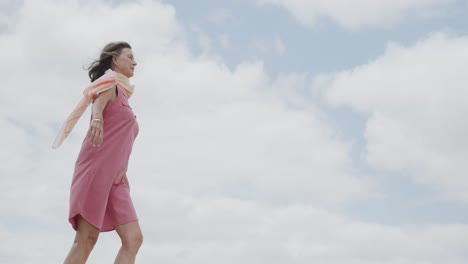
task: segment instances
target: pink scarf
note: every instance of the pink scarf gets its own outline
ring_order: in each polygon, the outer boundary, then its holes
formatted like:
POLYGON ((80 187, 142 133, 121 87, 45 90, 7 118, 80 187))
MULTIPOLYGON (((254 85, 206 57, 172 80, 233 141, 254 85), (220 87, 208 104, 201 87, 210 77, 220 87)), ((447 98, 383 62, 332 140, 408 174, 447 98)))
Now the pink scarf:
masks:
POLYGON ((52 146, 53 149, 58 148, 70 133, 91 102, 94 102, 94 99, 98 97, 100 93, 113 88, 116 85, 123 89, 127 98, 130 98, 134 90, 134 86, 129 83, 129 78, 121 74, 110 69, 108 69, 103 76, 97 79, 88 87, 83 91, 84 97, 82 99, 71 113, 63 125, 58 134, 52 146))

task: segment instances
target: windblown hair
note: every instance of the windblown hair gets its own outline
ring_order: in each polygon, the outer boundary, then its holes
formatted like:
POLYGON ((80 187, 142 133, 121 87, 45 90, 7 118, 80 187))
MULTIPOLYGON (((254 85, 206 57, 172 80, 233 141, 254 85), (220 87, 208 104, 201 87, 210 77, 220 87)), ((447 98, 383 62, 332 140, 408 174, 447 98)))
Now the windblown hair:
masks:
POLYGON ((121 42, 112 42, 107 44, 103 49, 98 60, 95 60, 88 68, 88 75, 92 82, 104 75, 105 71, 111 68, 112 58, 119 56, 124 48, 132 48, 127 42, 119 41, 121 42))

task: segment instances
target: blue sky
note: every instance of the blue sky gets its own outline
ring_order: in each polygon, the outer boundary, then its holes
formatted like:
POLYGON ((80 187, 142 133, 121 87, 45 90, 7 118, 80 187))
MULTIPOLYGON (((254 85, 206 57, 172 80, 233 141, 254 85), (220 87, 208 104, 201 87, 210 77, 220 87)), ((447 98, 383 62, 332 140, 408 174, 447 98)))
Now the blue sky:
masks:
POLYGON ((341 70, 365 63, 380 55, 384 50, 387 42, 394 41, 404 44, 410 44, 422 38, 435 31, 449 30, 459 34, 466 34, 468 23, 464 17, 466 9, 466 3, 460 1, 449 7, 449 14, 428 19, 408 17, 395 25, 384 28, 371 28, 355 31, 350 31, 343 28, 326 18, 319 19, 317 28, 312 29, 299 24, 288 12, 280 8, 271 6, 261 7, 254 1, 199 1, 195 2, 177 1, 166 1, 176 7, 176 15, 184 24, 195 25, 200 28, 207 34, 213 37, 228 33, 233 47, 227 50, 217 45, 213 45, 213 51, 222 56, 226 63, 232 67, 245 59, 258 58, 264 60, 270 74, 276 74, 283 72, 306 72, 313 74, 324 72, 341 70), (248 46, 257 38, 272 40, 277 36, 281 37, 287 48, 286 54, 278 55, 260 53, 248 46), (208 18, 217 12, 226 14, 229 18, 222 22, 214 22, 208 18))
MULTIPOLYGON (((1 68, 4 96, 1 100, 0 121, 5 142, 0 155, 6 161, 0 169, 0 262, 11 264, 61 262, 72 243, 74 233, 67 221, 69 189, 75 161, 88 125, 84 116, 61 147, 54 151, 50 147, 60 126, 81 96, 81 92, 89 83, 83 67, 97 57, 101 48, 110 41, 125 40, 131 44, 138 63, 132 82, 137 89, 130 101, 140 126, 140 133, 135 143, 128 172, 134 201, 145 238, 137 263, 312 263, 335 264, 467 263, 468 237, 467 190, 468 126, 465 121, 468 110, 468 39, 468 2, 452 0, 364 1, 347 2, 327 0, 157 1, 24 0, 0 2, 0 48, 5 51, 1 68)), ((111 263, 119 245, 114 233, 103 233, 88 263, 111 263)))

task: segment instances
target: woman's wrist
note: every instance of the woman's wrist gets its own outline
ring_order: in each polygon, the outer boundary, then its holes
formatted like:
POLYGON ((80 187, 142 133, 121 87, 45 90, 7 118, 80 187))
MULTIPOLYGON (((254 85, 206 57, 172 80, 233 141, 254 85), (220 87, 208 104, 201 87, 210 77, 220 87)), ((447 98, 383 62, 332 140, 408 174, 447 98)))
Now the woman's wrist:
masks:
POLYGON ((92 115, 91 122, 102 122, 103 124, 104 120, 103 122, 103 118, 102 114, 97 113, 93 113, 92 115))
POLYGON ((102 121, 103 117, 102 113, 93 113, 92 116, 93 119, 101 119, 102 121))

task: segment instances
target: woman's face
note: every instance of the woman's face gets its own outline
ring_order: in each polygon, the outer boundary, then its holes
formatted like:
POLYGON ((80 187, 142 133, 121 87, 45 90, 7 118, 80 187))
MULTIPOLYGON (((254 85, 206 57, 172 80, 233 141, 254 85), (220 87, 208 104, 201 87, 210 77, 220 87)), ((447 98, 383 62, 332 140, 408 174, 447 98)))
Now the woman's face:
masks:
POLYGON ((134 69, 137 64, 135 60, 131 49, 127 48, 123 48, 120 55, 116 57, 113 58, 113 70, 122 74, 128 77, 129 78, 133 76, 134 74, 134 69))

